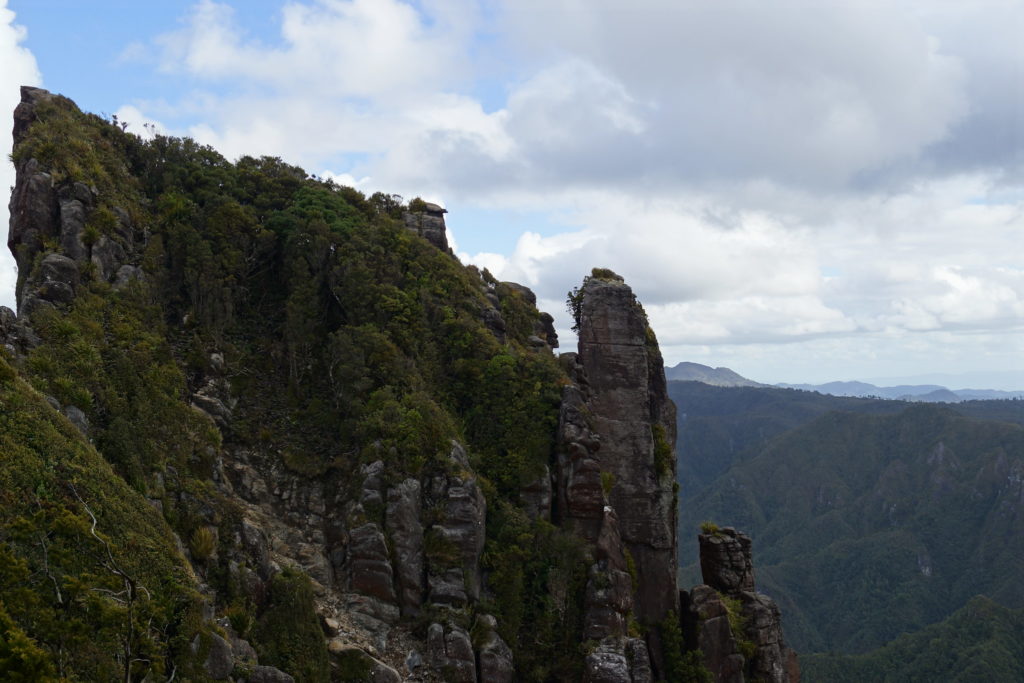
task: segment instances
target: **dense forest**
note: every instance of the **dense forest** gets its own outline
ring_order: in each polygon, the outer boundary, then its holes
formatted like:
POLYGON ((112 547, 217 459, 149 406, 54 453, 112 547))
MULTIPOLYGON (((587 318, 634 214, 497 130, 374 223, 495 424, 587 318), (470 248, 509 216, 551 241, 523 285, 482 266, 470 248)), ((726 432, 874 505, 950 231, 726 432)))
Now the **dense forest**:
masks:
MULTIPOLYGON (((524 512, 519 492, 524 483, 537 479, 552 459, 564 374, 546 345, 533 341, 540 315, 522 289, 468 267, 403 227, 410 205, 395 195, 364 196, 274 159, 245 157, 233 163, 194 141, 160 136, 147 141, 56 96, 40 97, 16 134, 14 161, 26 182, 43 176, 61 199, 56 234, 34 234, 25 216, 52 210, 24 192, 13 199, 11 246, 19 262, 18 305, 28 332, 11 332, 0 378, 4 449, 0 602, 7 678, 39 661, 48 673, 79 680, 136 679, 149 675, 200 677, 216 629, 200 615, 210 610, 256 646, 262 662, 300 673, 299 680, 327 680, 327 651, 312 604, 308 572, 278 573, 267 564, 266 542, 239 537, 248 510, 226 492, 225 452, 245 453, 247 462, 292 482, 316 481, 358 497, 357 472, 380 460, 388 483, 450 476, 474 481, 489 501, 482 561, 492 590, 458 618, 470 629, 475 609, 492 614, 526 678, 572 677, 580 664, 581 545, 574 536, 524 512), (51 273, 74 259, 75 279, 70 285, 51 273), (77 234, 67 235, 68 211, 80 213, 77 234), (453 441, 465 445, 466 460, 450 457, 453 441), (561 591, 560 609, 551 609, 552 590, 561 591), (501 320, 499 335, 484 320, 501 320)), ((435 567, 459 564, 458 550, 445 537, 427 533, 427 553, 435 567)), ((381 505, 367 504, 350 515, 382 519, 381 505)))
MULTIPOLYGON (((1009 609, 1024 606, 1017 576, 1024 561, 1021 522, 1021 476, 1024 464, 1024 401, 969 401, 952 406, 830 396, 791 389, 714 387, 693 382, 670 382, 669 389, 680 411, 680 477, 691 476, 680 506, 680 548, 683 584, 698 574, 688 545, 705 519, 750 530, 759 562, 757 577, 763 589, 777 599, 786 616, 786 633, 799 652, 872 653, 861 658, 830 660, 828 654, 808 658, 806 680, 840 680, 829 674, 850 663, 890 661, 901 634, 921 632, 914 644, 942 638, 943 646, 965 657, 976 644, 952 635, 966 617, 958 611, 980 594, 1009 609)), ((1012 655, 1013 632, 997 633, 1008 622, 1001 619, 987 648, 1012 655)), ((914 666, 893 667, 893 678, 853 675, 842 680, 904 680, 914 666)), ((1015 680, 1012 675, 988 680, 1015 680)))

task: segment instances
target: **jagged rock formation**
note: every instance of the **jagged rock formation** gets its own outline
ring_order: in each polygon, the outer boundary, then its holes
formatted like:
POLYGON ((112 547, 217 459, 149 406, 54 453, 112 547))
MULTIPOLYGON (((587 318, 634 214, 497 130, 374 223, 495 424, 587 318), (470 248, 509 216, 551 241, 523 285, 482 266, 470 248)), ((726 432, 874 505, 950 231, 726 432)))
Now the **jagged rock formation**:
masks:
MULTIPOLYGON (((675 422, 656 338, 630 288, 611 271, 595 270, 578 292, 579 353, 552 356, 558 342, 551 316, 538 311, 531 290, 460 265, 449 253, 442 208, 424 202, 400 215, 380 211, 358 193, 314 180, 276 160, 242 159, 235 167, 207 148, 162 137, 149 144, 80 111, 66 99, 29 87, 15 115, 17 185, 11 200, 10 246, 19 263, 18 314, 0 309, 0 344, 16 366, 50 396, 40 400, 79 440, 86 436, 132 486, 190 571, 187 588, 203 617, 188 622, 192 676, 235 681, 341 680, 503 682, 523 677, 601 682, 646 683, 666 677, 663 627, 676 603, 675 422), (65 157, 49 136, 63 140, 77 128, 87 139, 70 141, 81 157, 65 157), (531 630, 547 628, 541 646, 531 630)), ((754 595, 749 609, 767 672, 777 627, 777 610, 754 595)))
POLYGON ((589 680, 639 680, 623 669, 626 647, 650 653, 656 674, 663 665, 658 626, 673 607, 665 595, 675 595, 676 551, 674 473, 675 412, 667 396, 662 357, 643 310, 628 285, 612 272, 595 270, 577 293, 579 337, 579 354, 563 354, 561 360, 573 382, 563 392, 559 436, 558 517, 597 544, 597 563, 591 568, 585 634, 601 641, 600 649, 587 658, 589 680), (628 643, 624 640, 631 617, 648 630, 647 640, 628 643), (627 568, 640 578, 634 591, 627 568))
POLYGON ((451 252, 447 239, 444 215, 448 211, 435 203, 423 202, 419 210, 411 210, 403 212, 402 219, 407 229, 422 237, 442 251, 451 252))
POLYGON ((750 537, 730 527, 700 533, 700 563, 705 584, 680 593, 680 613, 690 649, 698 649, 703 653, 705 664, 718 681, 725 683, 742 683, 746 681, 765 681, 773 683, 798 683, 800 676, 796 653, 785 645, 779 609, 772 599, 755 591, 750 537))

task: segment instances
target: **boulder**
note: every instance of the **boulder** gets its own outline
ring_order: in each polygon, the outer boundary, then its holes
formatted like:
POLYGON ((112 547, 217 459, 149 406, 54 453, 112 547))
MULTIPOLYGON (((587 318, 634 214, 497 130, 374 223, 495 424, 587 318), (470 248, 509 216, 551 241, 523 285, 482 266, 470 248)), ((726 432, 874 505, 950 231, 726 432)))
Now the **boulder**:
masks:
POLYGON ((285 673, 274 667, 268 666, 255 666, 247 679, 248 683, 295 683, 295 679, 290 675, 285 673))
POLYGON ((216 634, 212 634, 212 639, 208 655, 204 663, 204 667, 210 677, 216 680, 222 680, 228 678, 234 667, 231 645, 223 638, 216 634))
POLYGON ((433 623, 428 627, 427 638, 427 665, 441 676, 446 683, 477 683, 476 660, 469 634, 459 626, 450 624, 446 628, 438 623, 433 623))

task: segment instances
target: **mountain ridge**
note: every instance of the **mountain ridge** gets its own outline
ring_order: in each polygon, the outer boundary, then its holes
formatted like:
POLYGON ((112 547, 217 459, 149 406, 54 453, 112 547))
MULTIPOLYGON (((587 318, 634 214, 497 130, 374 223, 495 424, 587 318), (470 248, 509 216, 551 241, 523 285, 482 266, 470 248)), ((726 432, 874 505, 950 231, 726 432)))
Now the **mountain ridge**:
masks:
POLYGON ((579 353, 554 356, 557 336, 530 289, 461 264, 447 247, 443 211, 418 199, 360 192, 309 176, 276 158, 243 157, 234 163, 192 140, 161 136, 145 141, 45 90, 24 87, 15 116, 15 169, 8 245, 18 262, 17 313, 0 308, 0 388, 5 442, 50 453, 64 444, 45 424, 57 424, 77 445, 64 453, 78 466, 100 457, 116 502, 102 507, 53 455, 0 461, 0 476, 20 482, 3 500, 0 648, 15 647, 17 657, 0 660, 4 675, 22 675, 21 662, 67 680, 187 680, 274 683, 339 680, 491 682, 552 680, 632 683, 706 679, 728 663, 730 682, 770 672, 775 683, 798 678, 797 664, 782 639, 777 606, 756 598, 745 601, 755 621, 720 619, 714 660, 695 650, 676 583, 675 422, 657 338, 631 288, 616 273, 596 267, 570 295, 580 332, 579 353), (152 570, 171 566, 157 581, 127 562, 148 556, 135 529, 167 542, 152 570), (54 614, 85 615, 64 625, 54 614), (75 635, 97 628, 94 642, 75 635), (19 488, 37 497, 11 497, 19 488))

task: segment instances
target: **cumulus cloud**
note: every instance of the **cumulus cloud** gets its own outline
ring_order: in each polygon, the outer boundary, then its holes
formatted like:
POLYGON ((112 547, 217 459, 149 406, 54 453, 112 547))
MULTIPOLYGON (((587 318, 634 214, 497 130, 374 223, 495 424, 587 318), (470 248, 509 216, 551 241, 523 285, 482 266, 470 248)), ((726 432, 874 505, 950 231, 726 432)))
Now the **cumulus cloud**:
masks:
MULTIPOLYGON (((4 65, 0 72, 0 112, 12 112, 20 100, 19 86, 24 85, 39 85, 42 80, 34 57, 23 44, 26 37, 26 30, 15 22, 15 13, 7 8, 7 0, 0 0, 0 62, 4 65)), ((0 305, 15 308, 14 292, 17 276, 14 260, 5 247, 0 249, 0 305)), ((0 136, 0 185, 5 191, 15 183, 14 168, 7 158, 11 151, 11 141, 9 136, 0 136)), ((8 205, 6 200, 0 203, 0 226, 8 226, 8 205)))
MULTIPOLYGON (((523 229, 514 249, 502 254, 484 245, 459 256, 533 287, 565 328, 562 300, 592 266, 608 266, 623 274, 646 303, 670 360, 736 360, 766 369, 807 365, 872 374, 900 374, 898 365, 987 362, 1020 365, 1024 259, 1019 237, 1024 221, 1024 147, 1019 90, 1024 64, 1019 38, 1024 2, 1003 0, 962 3, 908 0, 891 3, 666 0, 510 1, 295 0, 282 5, 280 35, 270 43, 245 34, 227 3, 204 0, 195 6, 181 29, 157 39, 160 68, 195 85, 188 99, 137 113, 187 121, 179 128, 228 154, 276 154, 369 192, 379 190, 442 200, 455 215, 465 206, 558 213, 562 232, 523 229)), ((460 226, 460 244, 483 243, 460 226)))

